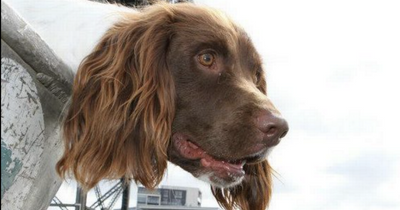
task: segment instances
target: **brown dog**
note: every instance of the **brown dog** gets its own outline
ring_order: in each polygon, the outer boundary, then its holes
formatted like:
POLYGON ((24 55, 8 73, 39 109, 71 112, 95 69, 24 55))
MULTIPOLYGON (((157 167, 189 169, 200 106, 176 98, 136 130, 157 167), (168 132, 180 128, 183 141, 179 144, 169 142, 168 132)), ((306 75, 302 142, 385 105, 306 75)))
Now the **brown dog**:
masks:
POLYGON ((101 179, 108 178, 112 179, 121 177, 132 178, 147 187, 155 187, 161 180, 169 160, 191 173, 196 177, 206 180, 212 185, 213 192, 219 203, 226 209, 240 208, 250 210, 258 210, 265 209, 269 201, 271 190, 271 170, 266 158, 270 148, 278 144, 280 140, 288 131, 288 126, 266 95, 266 85, 261 60, 247 34, 224 14, 215 10, 190 4, 180 4, 172 5, 163 4, 150 7, 139 13, 125 13, 102 37, 93 51, 84 59, 77 72, 70 106, 65 118, 63 129, 65 140, 65 152, 57 166, 58 173, 63 176, 71 170, 78 182, 88 189, 96 185, 101 179))

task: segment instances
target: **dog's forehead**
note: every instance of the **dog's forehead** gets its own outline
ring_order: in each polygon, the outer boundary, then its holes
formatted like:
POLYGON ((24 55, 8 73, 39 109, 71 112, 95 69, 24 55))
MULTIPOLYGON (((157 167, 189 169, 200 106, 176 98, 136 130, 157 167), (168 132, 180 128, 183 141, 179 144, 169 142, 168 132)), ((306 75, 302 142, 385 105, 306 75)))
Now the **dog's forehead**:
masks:
POLYGON ((176 5, 177 10, 175 11, 173 20, 172 21, 174 26, 178 33, 181 31, 194 35, 199 34, 217 36, 221 35, 223 36, 232 35, 236 32, 236 28, 235 24, 228 15, 221 11, 216 9, 203 6, 194 5, 186 4, 176 5))
POLYGON ((241 60, 242 65, 245 65, 251 68, 261 68, 262 64, 262 60, 260 55, 253 44, 252 40, 251 39, 244 29, 237 27, 237 51, 239 56, 240 62, 241 60))
POLYGON ((204 49, 213 49, 225 56, 232 58, 230 63, 235 64, 233 63, 239 64, 244 69, 250 69, 254 70, 262 67, 262 61, 249 36, 243 28, 232 20, 228 15, 221 11, 216 9, 206 7, 190 5, 180 5, 183 9, 176 13, 176 18, 174 23, 175 29, 175 34, 179 39, 173 42, 177 41, 178 51, 191 52, 190 54, 195 54, 204 49))

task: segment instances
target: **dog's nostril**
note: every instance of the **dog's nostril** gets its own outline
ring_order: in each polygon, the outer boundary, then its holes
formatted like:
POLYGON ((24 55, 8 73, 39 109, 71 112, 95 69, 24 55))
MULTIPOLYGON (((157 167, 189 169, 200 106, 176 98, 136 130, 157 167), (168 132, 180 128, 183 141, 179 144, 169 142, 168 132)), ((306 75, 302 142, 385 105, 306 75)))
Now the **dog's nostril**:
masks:
POLYGON ((285 131, 281 134, 280 138, 283 138, 287 135, 288 131, 287 129, 286 131, 285 131))
POLYGON ((282 121, 281 130, 280 138, 284 138, 287 134, 289 130, 289 128, 288 124, 286 120, 282 118, 282 119, 281 123, 282 121))

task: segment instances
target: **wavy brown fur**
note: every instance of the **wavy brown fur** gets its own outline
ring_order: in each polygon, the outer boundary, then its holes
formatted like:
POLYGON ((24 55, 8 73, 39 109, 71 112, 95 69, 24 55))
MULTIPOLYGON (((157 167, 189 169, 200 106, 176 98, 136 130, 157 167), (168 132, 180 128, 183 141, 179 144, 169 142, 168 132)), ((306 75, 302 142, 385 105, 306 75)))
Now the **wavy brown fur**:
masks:
POLYGON ((265 210, 268 206, 271 195, 272 185, 272 178, 271 174, 272 170, 267 161, 265 161, 252 165, 246 165, 245 168, 246 174, 246 178, 241 185, 226 189, 216 188, 212 187, 212 192, 215 197, 220 205, 224 208, 228 210, 238 209, 245 210, 265 210))
POLYGON ((173 80, 165 62, 168 34, 162 27, 168 15, 159 10, 149 12, 138 17, 132 17, 120 23, 107 33, 95 49, 81 64, 74 83, 72 101, 65 119, 63 130, 65 145, 65 152, 55 168, 63 178, 68 171, 72 171, 76 179, 86 189, 93 188, 102 178, 116 179, 123 177, 131 177, 145 186, 151 188, 157 185, 161 180, 167 165, 167 154, 166 150, 171 134, 171 125, 174 114, 174 102, 175 92, 173 80))

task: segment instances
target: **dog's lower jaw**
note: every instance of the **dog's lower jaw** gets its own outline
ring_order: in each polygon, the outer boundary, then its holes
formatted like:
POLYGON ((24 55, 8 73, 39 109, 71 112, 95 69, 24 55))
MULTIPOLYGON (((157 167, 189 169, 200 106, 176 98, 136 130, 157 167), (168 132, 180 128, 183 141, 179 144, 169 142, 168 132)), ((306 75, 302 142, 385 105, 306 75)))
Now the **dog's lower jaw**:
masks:
POLYGON ((244 176, 236 177, 237 176, 232 176, 230 181, 227 181, 213 174, 213 172, 207 172, 209 173, 205 173, 198 176, 196 178, 210 184, 212 186, 219 188, 230 188, 235 186, 241 184, 244 179, 244 176))
POLYGON ((244 172, 240 173, 239 169, 237 173, 229 173, 225 171, 215 171, 210 168, 204 167, 200 160, 191 160, 183 158, 174 150, 170 150, 168 156, 170 162, 180 167, 184 170, 190 173, 198 179, 210 184, 212 186, 219 188, 230 188, 235 186, 241 184, 244 179, 246 175, 244 172))

